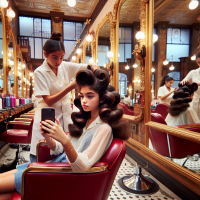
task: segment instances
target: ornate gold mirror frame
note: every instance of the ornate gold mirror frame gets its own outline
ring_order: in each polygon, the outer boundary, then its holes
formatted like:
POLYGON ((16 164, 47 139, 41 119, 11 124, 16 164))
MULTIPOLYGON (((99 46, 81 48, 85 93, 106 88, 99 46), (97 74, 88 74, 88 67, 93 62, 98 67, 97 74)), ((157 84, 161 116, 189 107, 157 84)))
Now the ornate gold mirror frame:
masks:
MULTIPOLYGON (((96 37, 94 43, 95 41, 95 45, 94 47, 96 48, 95 57, 96 60, 95 60, 97 63, 98 51, 98 41, 99 33, 102 27, 108 22, 110 22, 110 50, 108 50, 114 53, 114 39, 113 35, 114 31, 114 26, 112 26, 113 22, 113 17, 112 12, 109 12, 98 25, 96 31, 96 37)), ((110 80, 110 84, 114 86, 112 71, 111 73, 110 80)), ((113 56, 111 59, 110 57, 110 62, 111 64, 114 60, 113 56)))
MULTIPOLYGON (((131 138, 126 142, 126 145, 152 163, 157 166, 168 174, 193 191, 200 196, 200 176, 181 166, 171 161, 165 157, 148 148, 149 134, 149 126, 157 130, 179 137, 198 143, 200 143, 199 133, 194 132, 186 130, 180 128, 176 128, 154 122, 151 121, 151 110, 150 106, 151 96, 151 71, 152 65, 153 37, 154 15, 154 0, 141 0, 141 10, 140 12, 141 28, 144 31, 146 38, 145 37, 146 54, 144 70, 145 74, 144 76, 145 80, 144 84, 145 86, 145 100, 144 111, 145 133, 145 145, 140 142, 136 141, 135 139, 131 138)), ((115 16, 116 12, 118 16, 116 18, 119 23, 119 11, 124 0, 117 0, 114 9, 114 18, 115 16)), ((134 120, 129 115, 124 117, 130 120, 134 120)), ((118 34, 117 27, 116 29, 116 34, 118 34)), ((118 45, 116 42, 116 46, 118 45)))

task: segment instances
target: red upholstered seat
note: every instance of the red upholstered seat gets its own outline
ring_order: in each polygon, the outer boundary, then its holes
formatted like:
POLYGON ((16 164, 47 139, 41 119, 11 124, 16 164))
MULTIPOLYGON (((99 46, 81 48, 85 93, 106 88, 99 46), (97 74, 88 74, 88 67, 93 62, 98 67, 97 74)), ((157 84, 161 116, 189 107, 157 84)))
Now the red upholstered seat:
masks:
MULTIPOLYGON (((179 158, 184 157, 195 154, 200 152, 200 144, 187 140, 168 134, 164 133, 165 132, 158 131, 152 128, 148 128, 150 129, 149 134, 150 139, 153 147, 156 152, 159 153, 164 156, 172 158, 179 158), (168 140, 167 138, 168 136, 168 140)), ((152 113, 151 116, 151 121, 160 123, 165 124, 167 124, 166 123, 161 115, 157 113, 152 113)))
POLYGON ((122 107, 122 108, 124 112, 124 114, 130 115, 134 115, 134 111, 128 108, 128 106, 123 103, 119 103, 119 106, 122 107))
POLYGON ((165 119, 168 114, 168 110, 169 106, 168 104, 161 103, 157 105, 155 109, 155 113, 158 113, 159 114, 165 119))
POLYGON ((0 137, 0 140, 6 143, 10 143, 25 144, 30 144, 31 142, 32 132, 33 118, 32 120, 28 122, 26 121, 12 121, 8 123, 8 130, 3 132, 0 137))
MULTIPOLYGON (((86 200, 107 200, 113 183, 118 170, 125 155, 126 149, 124 142, 122 140, 114 138, 110 146, 99 162, 95 163, 91 169, 94 170, 89 172, 83 173, 79 173, 67 172, 70 168, 70 164, 66 163, 31 163, 27 171, 23 174, 22 181, 22 200, 51 200, 60 199, 79 200, 77 199, 86 200)), ((20 200, 21 196, 14 192, 9 200, 20 200)), ((43 149, 48 147, 42 143, 38 150, 39 152, 45 150, 43 149)), ((45 155, 41 158, 44 159, 45 155)), ((47 154, 47 159, 49 158, 47 154)), ((38 159, 40 160, 40 155, 38 159)))

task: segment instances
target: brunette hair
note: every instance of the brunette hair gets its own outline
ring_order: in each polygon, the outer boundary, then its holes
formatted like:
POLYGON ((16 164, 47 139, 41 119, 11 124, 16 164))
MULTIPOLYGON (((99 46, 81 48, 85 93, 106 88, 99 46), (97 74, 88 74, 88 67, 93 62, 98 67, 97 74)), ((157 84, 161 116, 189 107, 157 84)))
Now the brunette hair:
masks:
POLYGON ((198 85, 195 83, 187 83, 183 85, 182 86, 179 82, 179 88, 178 90, 174 92, 173 99, 170 103, 170 105, 168 111, 172 116, 178 116, 181 112, 186 111, 189 106, 189 102, 193 101, 192 100, 192 98, 190 96, 198 89, 198 85))
MULTIPOLYGON (((129 127, 126 120, 122 119, 123 111, 121 107, 117 107, 118 103, 120 103, 120 94, 114 91, 108 93, 107 89, 109 84, 109 77, 108 73, 104 70, 98 69, 93 72, 88 69, 80 70, 76 75, 76 81, 80 91, 82 86, 87 86, 99 94, 99 100, 104 101, 101 103, 99 103, 99 115, 102 121, 109 124, 112 128, 113 136, 125 140, 129 138, 130 134, 129 127)), ((80 95, 74 101, 75 106, 79 108, 81 112, 73 112, 71 116, 73 123, 68 125, 71 136, 76 137, 80 137, 88 119, 90 118, 91 112, 85 112, 81 106, 80 95)))
POLYGON ((174 80, 172 76, 171 78, 169 75, 167 75, 163 77, 160 83, 160 87, 164 86, 165 85, 165 81, 170 82, 168 81, 174 80))
POLYGON ((47 54, 57 51, 63 50, 64 54, 65 52, 65 48, 63 42, 61 40, 61 33, 53 32, 55 33, 52 33, 51 37, 46 41, 43 47, 43 49, 47 54))
POLYGON ((199 58, 200 58, 200 53, 199 51, 196 55, 196 59, 199 58))

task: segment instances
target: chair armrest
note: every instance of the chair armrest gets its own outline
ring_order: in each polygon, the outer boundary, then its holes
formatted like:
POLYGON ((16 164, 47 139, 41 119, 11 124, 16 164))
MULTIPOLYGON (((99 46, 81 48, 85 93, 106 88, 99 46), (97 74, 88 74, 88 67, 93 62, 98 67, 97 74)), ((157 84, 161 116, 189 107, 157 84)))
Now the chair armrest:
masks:
POLYGON ((11 121, 7 123, 7 129, 20 129, 29 130, 31 123, 32 122, 18 121, 11 121))
POLYGON ((14 121, 23 121, 30 122, 34 119, 28 118, 15 118, 14 121))
MULTIPOLYGON (((51 172, 73 172, 70 164, 68 163, 46 163, 38 162, 36 163, 30 163, 25 171, 34 171, 51 172)), ((94 164, 87 172, 98 172, 105 171, 107 169, 108 165, 106 162, 98 162, 94 164)), ((77 173, 76 171, 75 173, 77 173)))

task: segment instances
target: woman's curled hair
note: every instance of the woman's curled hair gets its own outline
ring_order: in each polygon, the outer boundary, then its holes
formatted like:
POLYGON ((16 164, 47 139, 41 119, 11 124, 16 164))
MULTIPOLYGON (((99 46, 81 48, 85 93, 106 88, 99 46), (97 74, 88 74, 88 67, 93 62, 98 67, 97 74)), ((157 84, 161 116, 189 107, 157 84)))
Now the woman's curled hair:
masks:
MULTIPOLYGON (((99 115, 102 121, 109 124, 112 128, 113 136, 125 140, 129 138, 130 132, 128 124, 126 120, 122 119, 123 112, 122 108, 117 106, 120 101, 120 94, 114 91, 108 93, 107 89, 109 84, 109 77, 108 73, 104 70, 98 69, 93 72, 88 69, 84 70, 80 70, 76 75, 76 80, 79 90, 84 86, 88 86, 92 90, 99 94, 99 102, 101 99, 101 103, 99 103, 99 115)), ((71 116, 73 124, 69 124, 69 131, 72 137, 80 137, 89 117, 91 112, 85 112, 81 105, 80 95, 74 101, 75 107, 79 108, 80 112, 73 112, 71 116)))
POLYGON ((189 104, 192 100, 192 98, 190 96, 198 89, 198 85, 195 83, 187 83, 183 85, 182 86, 179 82, 179 89, 174 92, 173 99, 170 103, 169 109, 168 112, 173 116, 178 116, 181 112, 186 111, 189 106, 189 104))

